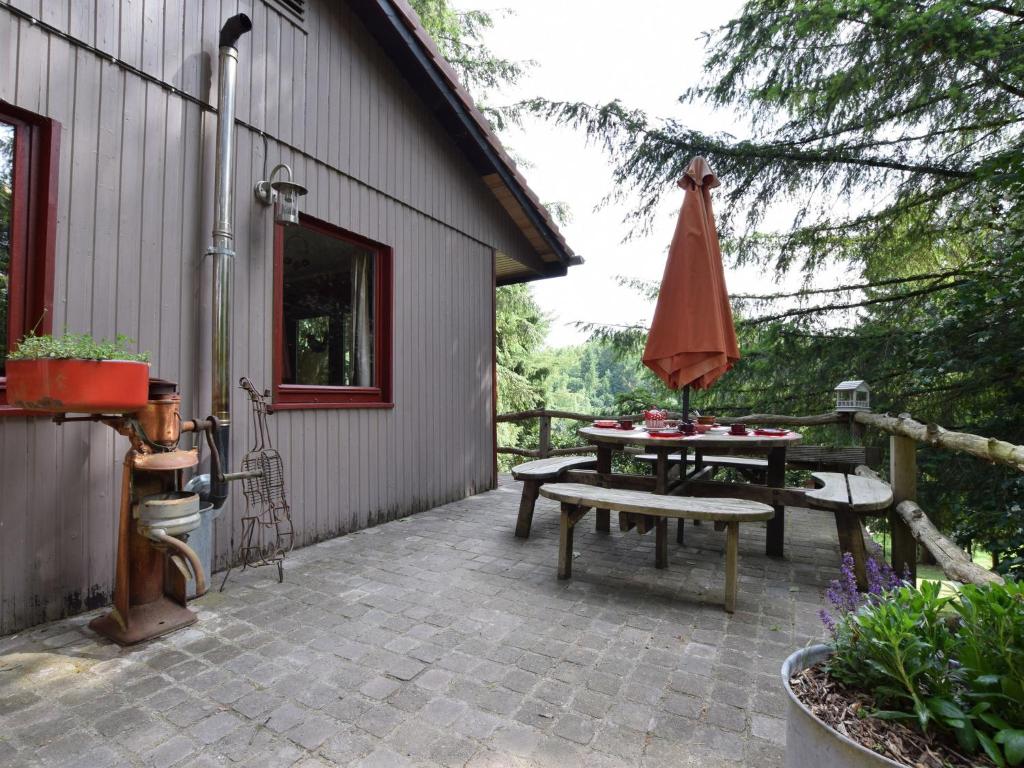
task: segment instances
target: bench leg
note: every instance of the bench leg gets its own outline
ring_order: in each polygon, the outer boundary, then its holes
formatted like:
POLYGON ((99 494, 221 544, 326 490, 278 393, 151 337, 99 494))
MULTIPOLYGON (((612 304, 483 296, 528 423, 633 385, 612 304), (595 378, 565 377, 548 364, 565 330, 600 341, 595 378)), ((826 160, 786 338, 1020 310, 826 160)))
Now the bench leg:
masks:
MULTIPOLYGON (((773 557, 784 557, 785 508, 781 505, 772 505, 774 510, 774 517, 767 522, 766 545, 766 555, 773 557)), ((785 464, 786 448, 771 448, 768 452, 767 487, 783 488, 785 483, 785 464)))
MULTIPOLYGON (((610 474, 612 470, 612 451, 610 447, 604 444, 600 444, 597 449, 596 472, 603 474, 610 474)), ((610 533, 611 528, 610 521, 610 510, 597 508, 596 515, 595 531, 610 533)))
POLYGON ((656 568, 663 569, 668 567, 668 518, 662 517, 658 517, 655 524, 656 540, 656 568))
POLYGON ((574 506, 563 503, 561 507, 560 522, 560 535, 558 569, 558 579, 567 579, 571 578, 573 551, 573 537, 575 521, 572 514, 577 510, 574 506))
POLYGON ((539 491, 542 483, 538 480, 524 480, 523 489, 515 532, 515 536, 521 538, 529 538, 535 506, 536 501, 539 495, 539 491))
POLYGON ((834 513, 841 553, 849 552, 853 556, 855 574, 858 589, 865 592, 868 587, 867 583, 866 568, 867 553, 861 523, 857 514, 851 511, 838 511, 834 513))
POLYGON ((725 611, 734 614, 736 602, 738 582, 738 556, 739 522, 729 522, 727 526, 726 547, 726 557, 725 568, 726 572, 725 595, 725 611))
POLYGON ((680 545, 684 543, 684 522, 683 518, 679 518, 677 522, 676 535, 676 542, 680 545))

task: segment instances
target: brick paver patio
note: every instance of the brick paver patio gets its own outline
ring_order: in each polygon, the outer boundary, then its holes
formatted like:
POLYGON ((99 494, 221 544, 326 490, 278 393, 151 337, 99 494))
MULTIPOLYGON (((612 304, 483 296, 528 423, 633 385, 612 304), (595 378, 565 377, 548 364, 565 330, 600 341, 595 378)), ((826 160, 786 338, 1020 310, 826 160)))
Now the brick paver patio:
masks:
POLYGON ((497 490, 292 553, 280 586, 271 568, 233 575, 226 590, 198 600, 200 623, 173 636, 128 650, 101 640, 84 626, 95 612, 0 639, 0 767, 15 766, 329 766, 467 765, 472 766, 781 766, 785 731, 778 668, 790 651, 819 636, 822 588, 838 569, 834 523, 824 514, 789 509, 786 562, 764 557, 762 525, 742 529, 739 609, 731 618, 721 610, 724 535, 708 524, 688 530, 686 547, 671 544, 669 570, 654 570, 653 534, 593 533, 592 515, 578 528, 573 580, 556 580, 557 517, 553 503, 541 499, 528 542, 512 537, 520 487, 506 478, 497 490))

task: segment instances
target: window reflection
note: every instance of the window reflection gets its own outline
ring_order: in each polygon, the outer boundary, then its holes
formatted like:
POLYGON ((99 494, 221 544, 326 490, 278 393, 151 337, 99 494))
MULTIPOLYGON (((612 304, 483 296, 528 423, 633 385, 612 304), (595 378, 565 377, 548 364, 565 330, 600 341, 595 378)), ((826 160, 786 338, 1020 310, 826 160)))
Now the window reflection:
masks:
POLYGON ((5 375, 5 366, 8 349, 10 273, 11 259, 11 220, 13 197, 13 155, 15 128, 10 124, 0 121, 0 376, 5 375))
POLYGON ((283 256, 283 318, 284 344, 282 382, 288 384, 331 386, 374 386, 374 249, 302 225, 285 228, 283 256))

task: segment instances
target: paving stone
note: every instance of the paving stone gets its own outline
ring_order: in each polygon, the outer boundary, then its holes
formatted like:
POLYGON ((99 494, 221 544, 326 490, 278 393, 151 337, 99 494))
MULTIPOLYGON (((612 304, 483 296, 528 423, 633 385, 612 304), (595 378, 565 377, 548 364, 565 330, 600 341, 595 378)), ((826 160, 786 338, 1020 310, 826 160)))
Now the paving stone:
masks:
POLYGON ((391 731, 407 717, 406 713, 386 703, 372 707, 364 712, 355 722, 356 725, 371 734, 380 738, 387 736, 391 731))
POLYGON ((544 735, 542 731, 517 723, 511 723, 495 731, 488 743, 491 748, 498 752, 507 752, 516 756, 524 757, 529 755, 543 743, 544 735))
POLYGON ((707 722, 728 731, 741 732, 745 730, 746 724, 745 710, 720 703, 712 703, 709 708, 707 714, 707 722))
POLYGON ((780 718, 770 717, 758 714, 754 714, 751 719, 751 732, 753 736, 763 739, 779 746, 784 746, 786 738, 786 721, 780 718))
POLYGON ((468 761, 479 749, 479 745, 474 741, 451 734, 444 734, 431 745, 429 755, 431 760, 436 764, 442 766, 456 766, 460 768, 465 765, 468 761))
POLYGON ((618 693, 622 685, 621 679, 613 675, 598 672, 594 672, 587 677, 586 684, 587 688, 594 691, 612 696, 618 693))
POLYGON ((682 694, 668 693, 662 702, 662 709, 668 712, 682 717, 696 719, 700 718, 706 705, 705 700, 699 697, 682 694))
POLYGON ((491 736, 496 729, 508 721, 491 713, 470 707, 465 710, 450 724, 450 728, 457 733, 478 740, 484 740, 491 736))
POLYGON ((640 732, 646 732, 651 724, 654 712, 651 708, 629 702, 622 702, 612 705, 606 716, 606 721, 627 727, 640 732))
POLYGON ((231 703, 233 709, 250 718, 257 718, 275 709, 284 703, 284 698, 275 692, 267 690, 256 690, 231 703))
POLYGON ((786 561, 764 559, 764 528, 754 526, 742 543, 740 611, 728 618, 713 600, 721 582, 721 538, 710 525, 688 529, 687 547, 673 550, 671 569, 657 573, 650 568, 652 539, 582 530, 573 581, 555 580, 553 552, 558 538, 556 505, 541 498, 529 545, 511 540, 521 489, 502 480, 502 489, 290 553, 288 582, 280 584, 256 570, 233 574, 230 591, 196 601, 201 621, 190 629, 130 650, 96 640, 85 628, 87 615, 0 640, 4 665, 24 656, 26 670, 0 680, 0 768, 211 766, 440 765, 604 768, 677 766, 778 768, 784 761, 785 724, 777 668, 792 649, 822 636, 817 616, 823 588, 838 570, 834 530, 822 516, 789 509, 786 561))
POLYGON ((375 748, 376 742, 369 736, 353 729, 345 729, 329 737, 320 747, 320 753, 334 764, 347 765, 365 756, 375 748))
POLYGON ((449 686, 454 676, 448 671, 441 669, 428 669, 415 679, 415 684, 427 690, 437 692, 445 690, 449 686))
POLYGON ((434 694, 431 692, 417 687, 411 683, 401 684, 398 690, 388 698, 389 703, 405 712, 412 713, 420 711, 424 705, 430 701, 434 694))
POLYGON ((164 717, 175 725, 184 728, 208 716, 219 708, 216 704, 194 697, 190 697, 163 713, 164 717))
POLYGON ((308 716, 298 725, 287 732, 286 736, 293 741, 308 750, 315 750, 329 738, 344 728, 343 724, 336 720, 318 713, 314 713, 308 716))
POLYGON ((242 724, 242 719, 233 713, 225 712, 218 712, 190 727, 187 732, 190 737, 202 744, 211 744, 227 735, 242 724))
POLYGON ((308 716, 308 711, 304 708, 287 701, 277 708, 270 712, 265 723, 265 727, 277 733, 284 733, 303 721, 308 716))
POLYGON ((592 744, 594 749, 636 763, 646 740, 646 735, 626 727, 608 722, 603 723, 592 744))
POLYGON ((699 725, 699 721, 681 717, 663 712, 657 712, 649 732, 655 736, 675 742, 687 743, 691 741, 699 725))
POLYGON ((359 695, 352 695, 338 700, 324 707, 323 712, 345 723, 353 723, 369 709, 373 706, 373 701, 359 695))
POLYGON ((154 768, 169 768, 182 763, 196 752, 197 748, 196 744, 189 739, 182 735, 176 735, 151 751, 144 758, 145 764, 154 768))
POLYGON ((551 727, 560 711, 559 708, 547 702, 537 699, 527 698, 515 712, 514 718, 518 721, 542 730, 546 730, 551 727))
POLYGON ((553 736, 549 736, 543 740, 533 753, 533 759, 539 766, 550 766, 560 768, 589 768, 592 763, 589 755, 585 755, 583 750, 577 745, 553 736))
POLYGON ((555 735, 579 744, 586 745, 592 740, 595 732, 594 720, 577 714, 569 713, 559 717, 552 730, 555 735))
POLYGON ((431 700, 421 709, 418 716, 427 722, 439 727, 448 726, 460 718, 470 709, 465 702, 443 696, 431 700))
POLYGON ((353 763, 354 768, 405 768, 412 765, 412 762, 404 756, 386 747, 379 747, 371 753, 357 762, 353 763))
POLYGON ((378 676, 367 682, 360 688, 360 692, 364 695, 370 698, 380 700, 386 699, 401 688, 401 683, 389 678, 378 676))

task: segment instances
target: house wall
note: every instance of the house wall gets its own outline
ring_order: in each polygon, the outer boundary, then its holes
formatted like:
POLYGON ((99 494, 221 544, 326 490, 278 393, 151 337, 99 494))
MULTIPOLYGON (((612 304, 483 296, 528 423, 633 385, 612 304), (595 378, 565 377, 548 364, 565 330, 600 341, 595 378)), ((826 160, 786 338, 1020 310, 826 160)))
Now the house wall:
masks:
MULTIPOLYGON (((394 248, 394 410, 320 410, 280 412, 269 419, 275 443, 284 458, 298 546, 437 505, 488 488, 492 482, 492 252, 527 253, 529 245, 375 42, 342 2, 310 2, 306 34, 260 0, 17 0, 0 0, 0 99, 55 119, 62 124, 53 329, 129 335, 152 354, 152 374, 179 382, 186 418, 209 413, 208 267, 201 257, 210 240, 216 85, 217 32, 226 17, 240 11, 251 15, 255 30, 241 40, 237 112, 236 245, 232 380, 247 374, 258 387, 271 387, 273 214, 253 201, 252 186, 277 162, 288 162, 309 191, 304 211, 394 248), (8 4, 24 10, 73 39, 67 39, 11 14, 8 4)), ((127 442, 105 426, 78 423, 58 427, 45 418, 0 416, 0 634, 109 602, 113 576, 120 465, 127 442)), ((244 501, 237 487, 216 528, 216 564, 222 568, 238 545, 244 501)), ((237 466, 251 438, 246 397, 237 388, 233 395, 233 464, 237 466)))

